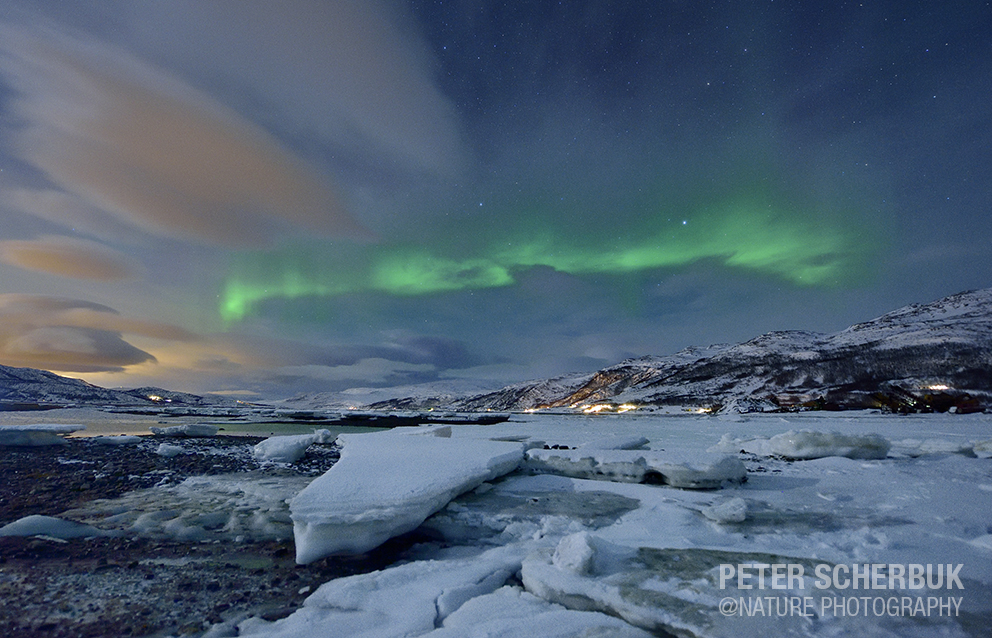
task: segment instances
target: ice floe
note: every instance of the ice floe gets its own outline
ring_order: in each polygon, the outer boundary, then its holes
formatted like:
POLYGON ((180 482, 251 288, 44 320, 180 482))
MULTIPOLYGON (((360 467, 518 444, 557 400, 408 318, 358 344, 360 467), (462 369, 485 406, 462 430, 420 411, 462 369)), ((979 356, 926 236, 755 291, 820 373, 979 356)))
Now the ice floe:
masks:
POLYGON ((114 535, 111 532, 77 522, 49 516, 37 515, 30 515, 0 527, 0 536, 43 536, 65 540, 72 539, 114 535))
POLYGON ((718 488, 729 483, 740 483, 746 480, 746 468, 739 459, 732 455, 703 452, 687 453, 646 450, 581 447, 577 449, 530 449, 526 455, 526 467, 532 471, 558 473, 566 476, 635 483, 652 482, 681 488, 708 489, 718 488))
POLYGON ((855 459, 881 459, 886 457, 890 448, 890 442, 885 438, 877 434, 844 434, 837 432, 824 432, 804 429, 799 431, 791 430, 771 437, 735 438, 728 434, 724 435, 711 451, 732 454, 742 451, 760 456, 779 457, 787 459, 802 460, 839 456, 855 459))
POLYGON ((345 434, 337 437, 342 449, 339 462, 293 498, 290 505, 294 525, 297 563, 305 564, 328 555, 367 552, 393 537, 412 530, 458 495, 473 489, 484 482, 513 471, 522 461, 523 445, 519 443, 451 437, 450 426, 411 432, 395 431, 366 434, 345 434))
POLYGON ((611 638, 649 638, 652 634, 634 627, 622 620, 603 613, 573 610, 546 601, 518 587, 504 586, 494 592, 471 599, 444 620, 440 628, 426 634, 426 638, 518 638, 522 636, 532 636, 544 638, 574 638, 579 636, 611 638))
POLYGON ((89 437, 90 442, 100 445, 127 445, 139 443, 144 439, 142 437, 134 435, 118 435, 114 436, 99 436, 89 437))
POLYGON ((597 439, 581 445, 580 448, 585 451, 598 450, 635 450, 642 449, 650 443, 649 439, 643 436, 635 435, 618 435, 602 439, 597 439))
POLYGON ((740 523, 747 519, 747 503, 742 497, 734 497, 729 499, 715 503, 706 507, 701 510, 702 514, 707 518, 718 523, 740 523))
POLYGON ((471 557, 462 559, 417 561, 375 572, 342 578, 324 584, 306 599, 302 608, 287 618, 271 623, 256 621, 238 625, 239 636, 294 637, 305 635, 311 638, 346 636, 357 638, 385 638, 423 635, 442 625, 445 619, 460 608, 466 601, 493 592, 502 587, 519 569, 526 549, 515 545, 493 549, 471 557))
POLYGON ((980 458, 992 458, 992 439, 974 443, 972 447, 973 453, 980 458))
POLYGON ((26 425, 6 425, 0 426, 0 445, 15 446, 39 446, 62 445, 66 444, 63 435, 78 431, 84 430, 86 426, 75 424, 28 424, 26 425))
POLYGON ((286 435, 269 437, 254 446, 253 453, 256 459, 263 462, 284 463, 293 463, 301 459, 305 455, 307 448, 316 443, 331 443, 335 438, 328 429, 315 430, 312 434, 298 435, 286 435))
POLYGON ((156 448, 155 453, 166 458, 171 458, 179 455, 185 453, 185 449, 181 446, 166 443, 162 443, 156 448))
MULTIPOLYGON (((684 635, 733 638, 760 635, 774 627, 774 635, 847 635, 897 637, 964 636, 954 620, 947 615, 928 618, 928 623, 895 614, 865 612, 863 600, 853 599, 859 604, 859 613, 829 613, 823 601, 846 601, 850 592, 828 585, 821 589, 815 587, 816 561, 796 557, 752 552, 689 548, 677 550, 618 546, 586 532, 564 537, 555 549, 536 552, 522 562, 521 577, 526 590, 541 598, 575 610, 598 611, 622 618, 632 625, 651 631, 684 635), (747 583, 727 576, 731 569, 750 566, 747 583), (767 586, 758 587, 758 571, 764 568, 767 586), (780 569, 778 582, 772 587, 770 568, 780 569), (792 566, 794 578, 787 578, 786 566, 792 566)), ((904 591, 900 593, 913 605, 925 594, 904 591)), ((874 605, 875 595, 866 598, 874 605)))
POLYGON ((219 430, 219 426, 210 424, 182 424, 180 425, 163 427, 150 427, 149 429, 155 436, 174 437, 211 437, 216 435, 219 430))

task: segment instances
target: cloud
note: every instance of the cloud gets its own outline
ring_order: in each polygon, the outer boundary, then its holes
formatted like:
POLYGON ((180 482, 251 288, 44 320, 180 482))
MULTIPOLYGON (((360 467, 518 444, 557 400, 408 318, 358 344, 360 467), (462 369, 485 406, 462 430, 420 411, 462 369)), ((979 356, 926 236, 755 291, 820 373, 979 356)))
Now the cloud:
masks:
POLYGON ((399 2, 376 0, 221 0, 210 2, 179 0, 164 3, 153 0, 125 0, 120 13, 129 45, 206 83, 222 77, 270 114, 270 121, 302 139, 319 139, 350 156, 375 165, 394 164, 405 170, 442 174, 454 174, 465 159, 456 107, 442 94, 432 76, 434 63, 409 14, 399 2))
POLYGON ((153 356, 127 343, 117 334, 104 331, 64 326, 30 328, 19 334, 11 334, 7 326, 0 330, 0 356, 6 365, 74 372, 123 371, 126 366, 155 360, 153 356))
POLYGON ((113 243, 139 243, 148 237, 137 227, 125 221, 109 215, 74 195, 54 188, 40 188, 21 185, 16 179, 8 177, 0 181, 0 203, 4 208, 3 215, 26 214, 64 229, 71 229, 74 233, 83 234, 113 243))
POLYGON ((354 382, 371 383, 402 382, 402 380, 418 374, 433 373, 437 369, 431 364, 412 364, 377 358, 363 359, 352 365, 332 366, 309 365, 297 366, 288 366, 276 369, 275 374, 282 377, 302 377, 321 381, 334 382, 350 381, 354 382))
POLYGON ((323 235, 359 234, 363 232, 345 209, 328 180, 298 158, 262 128, 182 81, 109 44, 76 37, 55 29, 6 26, 0 31, 3 55, 1 69, 15 87, 14 114, 22 122, 13 132, 13 152, 66 192, 145 231, 164 236, 225 245, 261 245, 286 228, 301 227, 323 235))
POLYGON ((20 240, 0 241, 0 261, 26 269, 73 278, 107 281, 118 281, 135 277, 141 269, 131 259, 98 243, 66 237, 54 236, 45 236, 35 240, 20 240))
POLYGON ((109 307, 91 302, 34 295, 0 294, 0 364, 70 372, 118 372, 137 364, 155 362, 155 356, 123 340, 123 333, 162 340, 193 341, 198 337, 184 329, 161 322, 125 317, 109 307))

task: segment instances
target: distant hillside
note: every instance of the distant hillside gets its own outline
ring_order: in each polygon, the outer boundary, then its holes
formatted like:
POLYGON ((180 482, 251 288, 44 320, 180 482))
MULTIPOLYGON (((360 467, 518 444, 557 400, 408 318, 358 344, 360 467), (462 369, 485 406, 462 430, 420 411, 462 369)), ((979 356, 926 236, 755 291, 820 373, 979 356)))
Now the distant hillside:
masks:
POLYGON ((992 289, 959 293, 929 304, 914 304, 831 335, 799 331, 771 332, 741 344, 688 348, 673 355, 633 358, 591 374, 517 384, 489 393, 438 402, 429 396, 405 397, 373 404, 370 408, 402 407, 410 410, 424 405, 461 410, 501 410, 578 407, 600 404, 606 410, 626 403, 643 407, 677 405, 740 411, 783 409, 848 409, 881 408, 896 411, 976 411, 992 408, 992 289))
MULTIPOLYGON (((370 389, 348 395, 310 394, 287 400, 286 405, 305 405, 308 409, 339 408, 345 404, 372 410, 411 410, 498 411, 557 408, 613 410, 625 403, 640 407, 665 406, 693 406, 709 410, 840 409, 880 408, 895 411, 992 411, 992 289, 959 293, 929 304, 913 304, 831 335, 800 331, 772 332, 740 344, 688 348, 672 355, 631 359, 595 372, 516 384, 491 392, 461 391, 450 383, 398 389, 370 389)), ((222 398, 189 394, 148 387, 116 391, 40 370, 0 366, 0 409, 68 406, 110 406, 130 410, 193 409, 232 406, 233 402, 222 398)))
POLYGON ((217 405, 228 401, 213 397, 207 397, 150 387, 122 390, 107 389, 76 379, 60 376, 50 372, 28 368, 18 368, 0 365, 0 409, 76 406, 108 406, 130 408, 177 406, 197 407, 217 405))

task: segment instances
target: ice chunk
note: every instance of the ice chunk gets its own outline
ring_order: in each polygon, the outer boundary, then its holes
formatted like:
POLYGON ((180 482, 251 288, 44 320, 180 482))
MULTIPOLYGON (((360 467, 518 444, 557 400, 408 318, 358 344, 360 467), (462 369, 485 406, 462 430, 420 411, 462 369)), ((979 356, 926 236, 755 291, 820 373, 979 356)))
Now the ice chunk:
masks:
POLYGON ((261 472, 244 472, 236 474, 189 477, 177 485, 161 485, 146 489, 129 492, 115 499, 99 499, 65 513, 72 518, 104 528, 142 537, 175 539, 189 541, 238 542, 245 541, 254 542, 271 540, 288 541, 294 536, 287 501, 311 482, 308 477, 292 475, 271 476, 261 472))
POLYGON ((590 575, 608 569, 610 565, 625 561, 633 554, 633 550, 610 543, 585 531, 564 536, 558 543, 552 557, 552 564, 559 569, 567 570, 579 575, 590 575))
POLYGON ((746 519, 747 513, 747 505, 743 498, 735 497, 728 500, 711 505, 703 509, 702 512, 705 517, 718 523, 737 523, 742 522, 746 519))
POLYGON ((183 424, 164 428, 154 427, 149 427, 150 431, 156 436, 179 437, 212 437, 219 431, 219 426, 208 424, 183 424))
POLYGON ((471 599, 445 619, 442 627, 425 635, 426 638, 463 638, 470 636, 493 638, 518 638, 522 636, 539 636, 543 638, 573 638, 577 636, 597 636, 615 638, 648 638, 652 635, 619 619, 601 613, 569 610, 559 605, 549 603, 517 587, 505 586, 491 593, 471 599))
POLYGON ((992 439, 974 443, 973 447, 973 451, 976 456, 980 458, 992 458, 992 439))
POLYGON ((142 437, 133 435, 118 435, 114 436, 99 436, 91 437, 89 440, 98 445, 125 445, 137 443, 142 441, 142 437))
POLYGON ((61 445, 67 444, 62 435, 85 429, 85 425, 67 424, 29 424, 25 425, 8 425, 0 426, 0 445, 17 446, 38 446, 61 445))
POLYGON ((709 451, 735 454, 741 451, 760 456, 780 457, 795 460, 804 460, 838 456, 854 459, 882 459, 886 457, 891 446, 888 440, 876 433, 847 435, 836 432, 823 432, 803 429, 797 431, 791 430, 768 438, 760 437, 745 439, 737 439, 728 434, 724 434, 716 445, 709 451))
POLYGON ((334 554, 358 554, 371 550, 392 537, 412 530, 458 495, 473 489, 484 482, 513 471, 522 459, 523 445, 519 443, 485 440, 413 435, 389 431, 380 433, 339 435, 338 440, 343 446, 339 462, 297 495, 290 503, 296 543, 297 563, 304 564, 334 554))
POLYGON ((552 563, 560 569, 567 569, 578 574, 588 574, 592 569, 592 563, 595 552, 590 543, 590 535, 586 532, 566 536, 558 545, 552 559, 552 563))
POLYGON ((583 448, 574 450, 553 450, 536 449, 528 450, 526 466, 533 471, 556 473, 572 477, 637 483, 646 482, 655 482, 682 488, 709 489, 721 487, 725 483, 740 483, 746 480, 746 469, 742 462, 734 456, 705 452, 685 453, 645 450, 588 449, 583 448))
POLYGON ((580 449, 588 451, 591 450, 631 450, 642 449, 649 443, 648 439, 642 436, 626 436, 619 435, 597 440, 581 445, 580 449))
POLYGON ((293 463, 301 459, 305 454, 307 448, 314 443, 327 443, 334 439, 329 430, 323 429, 310 434, 298 435, 274 436, 264 440, 254 446, 253 451, 255 458, 261 461, 280 463, 293 463))
POLYGON ((992 551, 992 534, 986 534, 971 540, 970 543, 978 547, 992 551))
POLYGON ((171 458, 183 453, 184 452, 184 448, 180 446, 163 443, 158 446, 155 453, 166 458, 171 458))
POLYGON ((0 536, 34 536, 39 535, 62 539, 69 539, 111 535, 111 533, 91 526, 63 519, 48 516, 36 515, 31 515, 8 524, 0 528, 0 536))
POLYGON ((895 455, 916 458, 924 455, 935 454, 961 454, 967 456, 972 456, 974 444, 966 441, 928 438, 923 440, 915 439, 905 439, 892 442, 891 452, 895 455))
POLYGON ((469 558, 446 560, 430 560, 413 562, 370 573, 336 579, 319 587, 294 614, 271 624, 257 621, 239 625, 239 635, 274 638, 348 636, 352 638, 386 638, 424 635, 433 630, 468 600, 496 591, 520 568, 523 552, 520 547, 500 547, 469 558))

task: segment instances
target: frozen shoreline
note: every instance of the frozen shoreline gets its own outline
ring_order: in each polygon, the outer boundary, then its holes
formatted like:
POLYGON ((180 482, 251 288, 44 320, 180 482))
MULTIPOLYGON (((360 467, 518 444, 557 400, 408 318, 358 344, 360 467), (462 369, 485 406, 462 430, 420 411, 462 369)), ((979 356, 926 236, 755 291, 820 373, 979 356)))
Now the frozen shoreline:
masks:
MULTIPOLYGON (((558 475, 555 469, 537 474, 526 467, 490 481, 443 506, 417 529, 417 541, 397 557, 405 565, 331 581, 310 596, 298 612, 276 622, 236 615, 214 620, 213 636, 237 630, 243 635, 293 635, 307 622, 329 627, 350 623, 352 633, 326 635, 457 635, 471 611, 497 636, 527 630, 534 636, 557 635, 555 627, 617 629, 615 615, 625 618, 625 632, 683 629, 704 637, 754 631, 818 634, 842 629, 866 635, 924 635, 937 624, 950 635, 975 635, 973 628, 992 621, 992 520, 992 459, 981 457, 975 443, 992 439, 992 416, 931 415, 887 416, 862 413, 786 415, 576 417, 537 415, 491 426, 452 426, 450 440, 466 447, 495 438, 518 441, 536 451, 557 446, 581 458, 583 448, 602 459, 676 454, 701 458, 722 442, 749 441, 750 452, 737 455, 747 468, 747 481, 711 491, 558 475), (769 555, 808 566, 807 577, 815 565, 910 564, 958 565, 965 590, 935 594, 961 598, 961 616, 928 620, 872 617, 802 619, 723 617, 718 613, 720 562, 760 562, 769 555), (809 460, 788 460, 762 454, 771 449, 802 449, 809 460), (670 566, 680 555, 698 566, 687 571, 670 566), (687 624, 680 605, 697 610, 688 616, 711 620, 687 624), (837 435, 798 437, 804 429, 837 435), (410 617, 424 617, 429 625, 408 625, 410 617), (874 432, 890 446, 879 459, 879 441, 874 432), (642 448, 621 455, 609 447, 642 448), (445 597, 444 613, 438 613, 441 591, 445 597), (778 442, 790 431, 789 448, 778 442), (852 444, 872 453, 851 453, 852 444), (428 572, 438 591, 426 585, 428 572)), ((789 591, 765 591, 782 599, 816 593, 808 582, 789 591)), ((733 587, 727 595, 753 597, 761 592, 744 592, 733 587)), ((343 564, 357 559, 323 559, 323 564, 343 564)), ((253 497, 240 497, 239 507, 252 507, 253 497)), ((840 599, 856 592, 828 590, 840 599)), ((917 597, 921 592, 906 590, 895 595, 917 597)), ((81 521, 100 527, 97 517, 81 521)), ((399 472, 406 460, 393 463, 399 472)))

